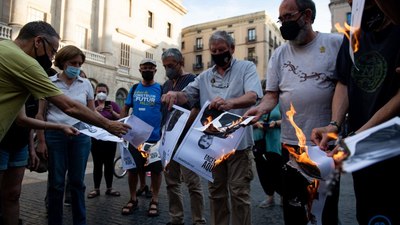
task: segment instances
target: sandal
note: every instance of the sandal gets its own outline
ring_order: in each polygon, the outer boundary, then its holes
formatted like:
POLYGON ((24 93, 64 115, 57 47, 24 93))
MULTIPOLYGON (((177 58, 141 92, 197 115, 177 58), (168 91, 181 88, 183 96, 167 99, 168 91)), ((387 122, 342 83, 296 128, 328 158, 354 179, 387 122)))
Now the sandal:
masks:
POLYGON ((135 200, 130 199, 126 205, 122 208, 121 214, 124 215, 129 215, 133 213, 133 211, 137 209, 138 207, 138 200, 134 201, 135 200))
POLYGON ((148 217, 154 217, 159 216, 158 207, 158 202, 156 202, 152 200, 151 201, 149 205, 148 214, 147 212, 148 217))
POLYGON ((100 195, 100 190, 96 189, 98 190, 93 190, 90 192, 89 193, 87 196, 87 198, 92 199, 90 198, 94 198, 100 195))
POLYGON ((142 189, 139 188, 136 192, 136 196, 140 196, 144 193, 148 194, 147 193, 149 192, 149 188, 146 184, 142 189))
POLYGON ((108 190, 104 193, 107 195, 112 196, 116 196, 116 197, 120 196, 120 192, 116 191, 112 189, 106 189, 108 190))

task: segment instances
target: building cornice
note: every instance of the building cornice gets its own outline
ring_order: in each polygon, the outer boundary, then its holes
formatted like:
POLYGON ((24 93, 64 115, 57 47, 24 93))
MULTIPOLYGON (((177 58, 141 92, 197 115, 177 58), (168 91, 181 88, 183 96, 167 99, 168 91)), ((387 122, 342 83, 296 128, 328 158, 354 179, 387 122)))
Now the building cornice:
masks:
POLYGON ((176 1, 174 0, 160 0, 163 2, 167 5, 171 7, 171 8, 176 10, 176 11, 182 15, 188 14, 186 13, 188 12, 187 9, 185 7, 176 1))

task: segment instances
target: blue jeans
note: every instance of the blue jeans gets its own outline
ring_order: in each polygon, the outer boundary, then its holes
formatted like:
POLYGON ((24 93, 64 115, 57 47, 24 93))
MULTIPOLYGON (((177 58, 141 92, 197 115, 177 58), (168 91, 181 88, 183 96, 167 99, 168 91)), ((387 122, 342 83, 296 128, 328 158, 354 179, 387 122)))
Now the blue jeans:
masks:
POLYGON ((62 225, 63 213, 63 202, 65 182, 65 178, 67 171, 71 189, 73 225, 86 225, 85 192, 86 187, 84 181, 86 166, 91 146, 91 138, 83 134, 79 134, 78 136, 70 137, 66 136, 62 131, 47 131, 45 135, 49 158, 48 173, 48 183, 49 187, 48 194, 48 225, 62 225))

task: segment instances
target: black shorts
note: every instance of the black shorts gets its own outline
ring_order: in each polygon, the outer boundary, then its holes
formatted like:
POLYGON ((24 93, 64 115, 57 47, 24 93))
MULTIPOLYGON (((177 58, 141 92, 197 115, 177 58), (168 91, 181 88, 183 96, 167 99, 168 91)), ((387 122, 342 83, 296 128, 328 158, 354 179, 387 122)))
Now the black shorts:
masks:
POLYGON ((163 170, 161 160, 154 162, 148 165, 145 165, 147 161, 147 158, 143 157, 141 153, 132 145, 130 143, 128 148, 135 162, 136 166, 137 167, 128 170, 135 173, 136 172, 146 171, 145 172, 149 171, 157 174, 162 172, 163 170))

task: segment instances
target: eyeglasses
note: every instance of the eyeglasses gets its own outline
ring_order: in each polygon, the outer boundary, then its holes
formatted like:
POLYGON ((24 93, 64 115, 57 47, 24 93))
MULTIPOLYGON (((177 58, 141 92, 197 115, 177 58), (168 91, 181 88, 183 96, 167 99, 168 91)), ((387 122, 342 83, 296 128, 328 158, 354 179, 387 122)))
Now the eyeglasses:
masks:
POLYGON ((175 65, 170 64, 164 65, 163 64, 164 68, 169 68, 169 69, 177 67, 179 64, 180 63, 176 63, 175 65))
POLYGON ((305 11, 303 10, 301 11, 297 11, 292 13, 288 13, 283 15, 279 17, 278 18, 277 24, 278 23, 283 23, 283 22, 291 20, 293 17, 299 13, 303 13, 305 11))
POLYGON ((55 49, 45 37, 42 37, 42 41, 43 40, 51 47, 51 51, 53 55, 53 56, 57 53, 57 49, 55 49))

